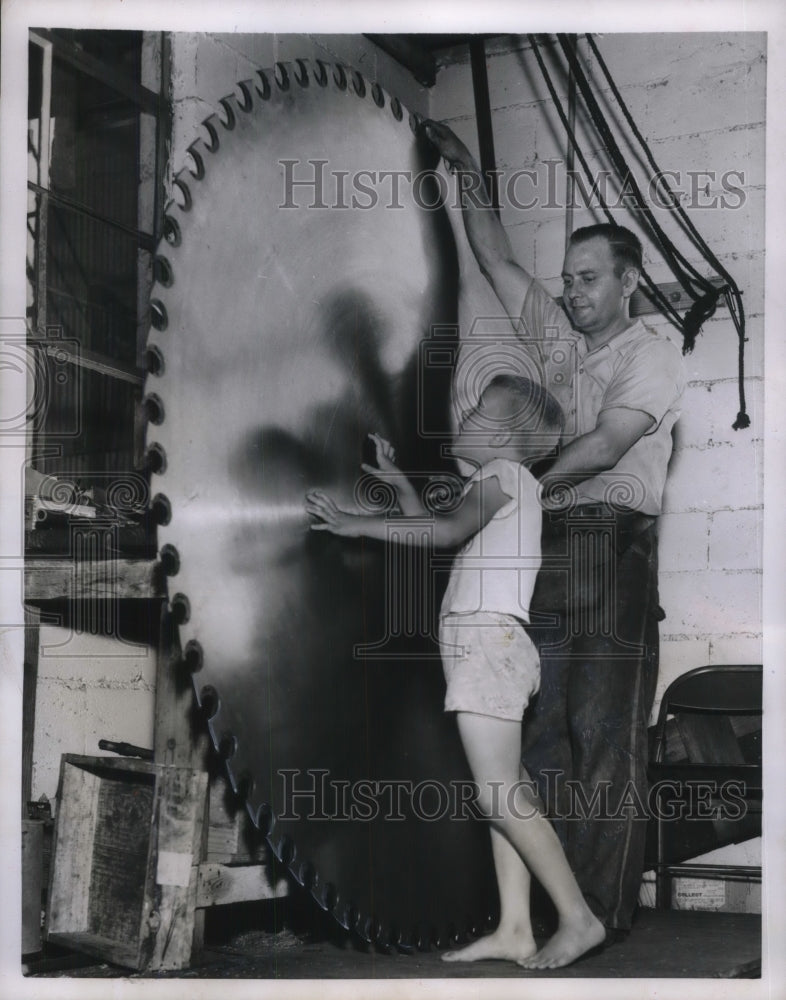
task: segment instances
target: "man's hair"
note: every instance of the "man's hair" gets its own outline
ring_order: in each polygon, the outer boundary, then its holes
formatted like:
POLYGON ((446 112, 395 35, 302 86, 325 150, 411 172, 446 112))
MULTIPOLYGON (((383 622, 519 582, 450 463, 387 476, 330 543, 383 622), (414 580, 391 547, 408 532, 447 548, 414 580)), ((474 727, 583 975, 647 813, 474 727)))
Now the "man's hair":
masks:
POLYGON ((511 414, 512 424, 511 430, 537 430, 543 432, 561 432, 564 427, 564 414, 562 408, 552 394, 541 385, 525 377, 509 373, 499 373, 492 378, 483 389, 483 394, 490 389, 499 389, 509 394, 512 398, 511 414))
POLYGON ((580 228, 574 231, 570 237, 569 245, 577 245, 597 237, 603 238, 608 242, 614 261, 615 274, 620 278, 625 269, 632 267, 641 272, 643 267, 643 255, 641 242, 635 233, 625 227, 608 223, 603 223, 580 228))

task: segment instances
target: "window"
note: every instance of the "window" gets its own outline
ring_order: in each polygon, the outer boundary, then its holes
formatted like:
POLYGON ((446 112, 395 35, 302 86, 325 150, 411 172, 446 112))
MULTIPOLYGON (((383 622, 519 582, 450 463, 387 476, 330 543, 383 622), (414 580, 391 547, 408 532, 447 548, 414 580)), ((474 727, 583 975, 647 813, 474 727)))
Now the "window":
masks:
POLYGON ((81 489, 104 486, 107 474, 141 469, 143 422, 141 415, 144 354, 153 271, 153 253, 160 234, 169 113, 165 97, 168 78, 168 38, 157 33, 33 29, 29 37, 27 317, 30 342, 35 349, 40 401, 32 426, 31 463, 37 471, 76 481, 81 489))

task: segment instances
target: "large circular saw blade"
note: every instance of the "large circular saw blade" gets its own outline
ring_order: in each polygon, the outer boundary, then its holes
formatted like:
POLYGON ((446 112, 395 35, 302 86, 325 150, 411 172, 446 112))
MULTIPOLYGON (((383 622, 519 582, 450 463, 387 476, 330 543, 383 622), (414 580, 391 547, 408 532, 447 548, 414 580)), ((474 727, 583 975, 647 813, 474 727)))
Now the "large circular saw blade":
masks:
POLYGON ((449 564, 423 555, 421 550, 310 533, 302 502, 305 490, 320 486, 345 504, 375 500, 358 482, 371 431, 396 443, 400 462, 424 483, 431 474, 451 469, 440 456, 449 432, 458 284, 456 247, 444 208, 435 208, 434 156, 396 100, 344 68, 298 61, 240 85, 191 148, 191 167, 178 178, 157 263, 150 348, 148 447, 154 462, 153 491, 172 512, 159 529, 159 546, 170 555, 169 595, 190 609, 179 639, 193 667, 196 695, 213 713, 209 726, 215 745, 228 755, 227 771, 277 855, 339 921, 368 939, 391 943, 440 942, 485 923, 496 906, 487 833, 468 808, 469 777, 453 718, 443 714, 444 684, 434 633, 440 594, 449 564))

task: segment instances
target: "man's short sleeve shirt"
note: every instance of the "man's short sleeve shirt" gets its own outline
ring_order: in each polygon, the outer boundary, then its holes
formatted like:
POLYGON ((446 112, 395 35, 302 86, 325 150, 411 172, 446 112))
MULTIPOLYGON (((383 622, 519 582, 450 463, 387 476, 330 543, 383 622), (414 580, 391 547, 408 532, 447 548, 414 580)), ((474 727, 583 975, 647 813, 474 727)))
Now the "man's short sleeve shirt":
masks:
POLYGON ((630 448, 613 469, 591 477, 577 485, 579 503, 613 503, 654 515, 660 513, 668 463, 672 448, 672 428, 677 419, 685 382, 684 368, 679 349, 666 337, 649 329, 639 320, 599 348, 589 351, 584 337, 572 329, 565 313, 539 284, 532 281, 521 314, 522 336, 537 343, 548 386, 564 408, 566 420, 563 442, 567 443, 595 429, 599 416, 604 410, 620 407, 646 412, 655 419, 652 428, 630 448))

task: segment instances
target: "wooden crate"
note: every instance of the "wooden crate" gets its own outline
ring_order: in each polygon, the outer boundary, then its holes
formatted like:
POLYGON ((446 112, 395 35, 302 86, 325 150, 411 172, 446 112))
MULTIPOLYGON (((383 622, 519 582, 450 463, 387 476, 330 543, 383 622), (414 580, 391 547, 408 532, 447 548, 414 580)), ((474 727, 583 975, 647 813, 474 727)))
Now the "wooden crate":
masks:
POLYGON ((188 966, 191 956, 199 865, 202 858, 207 794, 207 773, 189 768, 156 764, 135 759, 66 755, 62 757, 45 929, 47 940, 135 970, 176 970, 188 966))

